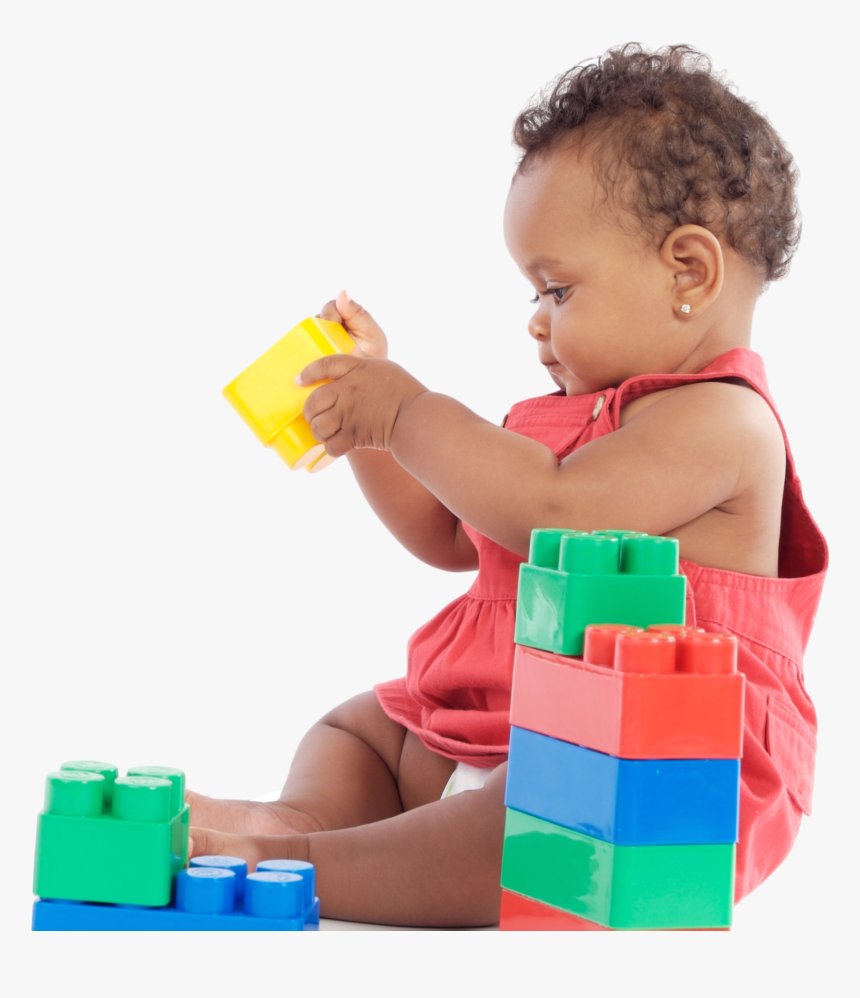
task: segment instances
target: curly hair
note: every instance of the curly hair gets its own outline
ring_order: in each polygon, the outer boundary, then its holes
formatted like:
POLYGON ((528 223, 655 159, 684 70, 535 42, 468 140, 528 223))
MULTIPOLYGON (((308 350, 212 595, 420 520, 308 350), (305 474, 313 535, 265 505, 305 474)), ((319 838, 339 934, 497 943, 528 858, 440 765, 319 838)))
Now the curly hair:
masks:
POLYGON ((754 264, 764 275, 764 286, 785 276, 800 238, 800 219, 796 196, 797 166, 773 126, 752 105, 736 95, 734 86, 713 74, 710 58, 688 45, 672 45, 650 53, 634 42, 609 50, 596 60, 586 60, 557 77, 517 116, 512 140, 522 151, 516 173, 525 173, 531 157, 558 147, 578 128, 583 142, 594 142, 597 175, 605 193, 639 221, 649 235, 659 241, 680 224, 703 225, 754 264))

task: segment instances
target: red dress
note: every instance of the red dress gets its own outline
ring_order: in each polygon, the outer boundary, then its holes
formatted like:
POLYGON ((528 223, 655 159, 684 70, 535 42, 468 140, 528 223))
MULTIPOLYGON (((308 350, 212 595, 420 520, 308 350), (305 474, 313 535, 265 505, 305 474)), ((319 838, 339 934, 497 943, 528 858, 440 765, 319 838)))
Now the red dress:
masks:
MULTIPOLYGON (((787 855, 796 836, 802 813, 810 814, 816 744, 816 712, 803 684, 802 660, 821 593, 828 557, 826 542, 807 509, 786 438, 787 465, 779 551, 779 578, 766 578, 706 567, 681 559, 681 570, 688 578, 687 622, 738 636, 740 669, 747 676, 736 897, 743 897, 769 875, 787 855)), ((429 749, 446 757, 481 767, 493 767, 507 760, 514 625, 519 557, 466 526, 479 555, 479 573, 471 588, 422 627, 409 639, 407 677, 375 686, 377 698, 388 716, 415 733, 429 749)), ((542 442, 561 458, 594 439, 618 429, 621 407, 644 395, 670 387, 727 377, 742 378, 778 412, 770 395, 761 358, 749 349, 736 347, 696 374, 647 375, 631 378, 618 387, 585 396, 547 395, 513 405, 504 428, 542 442)))

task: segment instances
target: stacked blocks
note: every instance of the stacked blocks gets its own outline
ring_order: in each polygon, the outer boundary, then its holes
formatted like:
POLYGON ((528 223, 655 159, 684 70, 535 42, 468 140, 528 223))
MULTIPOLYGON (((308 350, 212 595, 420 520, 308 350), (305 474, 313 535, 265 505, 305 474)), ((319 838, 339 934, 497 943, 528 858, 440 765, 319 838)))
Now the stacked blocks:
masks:
POLYGON ((33 930, 267 930, 292 931, 319 928, 319 901, 314 896, 314 869, 311 864, 292 860, 276 860, 259 864, 255 873, 248 876, 245 861, 230 857, 196 857, 188 870, 189 807, 184 802, 184 775, 181 770, 163 767, 136 767, 120 778, 116 767, 105 762, 66 762, 46 779, 45 806, 38 819, 34 889, 41 898, 33 906, 33 930))
POLYGON ((502 873, 502 929, 606 930, 613 929, 726 928, 731 924, 737 834, 744 677, 736 672, 736 639, 683 626, 684 578, 677 575, 677 541, 643 535, 538 531, 533 533, 530 564, 522 566, 521 585, 530 595, 521 616, 518 606, 518 638, 527 641, 516 648, 511 710, 511 736, 506 793, 507 813, 502 873), (543 569, 564 576, 564 553, 567 548, 567 566, 582 569, 589 559, 604 558, 608 537, 634 582, 620 582, 621 607, 614 613, 609 606, 613 590, 604 580, 592 587, 589 571, 572 571, 556 591, 559 601, 555 626, 547 609, 534 610, 550 591, 542 576, 527 571, 558 556, 559 569, 543 569), (658 596, 637 605, 638 566, 656 566, 658 596), (591 605, 610 617, 610 625, 597 625, 581 616, 591 605), (546 651, 547 645, 575 647, 578 640, 583 659, 546 651), (660 541, 649 552, 641 549, 642 541, 660 541), (663 552, 674 547, 673 562, 663 552))
POLYGON ((261 442, 275 451, 293 471, 304 467, 316 473, 334 460, 325 454, 325 447, 317 441, 302 414, 304 403, 316 386, 300 387, 295 384, 295 377, 308 365, 326 355, 353 352, 354 342, 341 324, 313 317, 302 321, 223 389, 222 393, 261 442))

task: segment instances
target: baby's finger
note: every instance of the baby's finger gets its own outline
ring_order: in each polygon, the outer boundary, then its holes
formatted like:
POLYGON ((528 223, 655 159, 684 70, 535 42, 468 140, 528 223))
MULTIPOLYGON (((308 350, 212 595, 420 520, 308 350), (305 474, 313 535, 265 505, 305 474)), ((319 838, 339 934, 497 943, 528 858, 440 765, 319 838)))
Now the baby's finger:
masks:
POLYGON ((339 294, 334 304, 337 312, 341 315, 343 324, 355 341, 358 351, 366 356, 375 357, 383 359, 387 358, 387 339, 381 328, 372 316, 364 307, 353 301, 347 292, 343 289, 339 294))
POLYGON ((370 313, 362 306, 353 300, 345 290, 339 292, 336 301, 328 304, 335 306, 335 310, 343 317, 343 321, 351 331, 373 336, 385 335, 370 313))
POLYGON ((343 324, 344 322, 344 316, 338 311, 335 300, 331 300, 324 305, 321 310, 318 317, 322 319, 343 324))
POLYGON ((326 453, 333 458, 343 456, 351 450, 353 446, 344 431, 339 431, 325 441, 326 453))
POLYGON ((325 443, 339 432, 341 428, 342 418, 334 407, 329 409, 309 421, 310 428, 315 438, 321 443, 325 443))
POLYGON ((321 414, 334 406, 338 396, 338 389, 332 386, 331 381, 314 390, 305 401, 303 408, 303 416, 308 423, 321 414))
POLYGON ((189 847, 189 857, 205 855, 220 855, 228 853, 227 842, 233 836, 211 829, 194 827, 190 830, 189 847))
POLYGON ((332 354, 319 359, 306 367, 295 379, 296 384, 302 388, 326 380, 335 380, 342 377, 360 363, 360 359, 355 358, 348 354, 332 354))

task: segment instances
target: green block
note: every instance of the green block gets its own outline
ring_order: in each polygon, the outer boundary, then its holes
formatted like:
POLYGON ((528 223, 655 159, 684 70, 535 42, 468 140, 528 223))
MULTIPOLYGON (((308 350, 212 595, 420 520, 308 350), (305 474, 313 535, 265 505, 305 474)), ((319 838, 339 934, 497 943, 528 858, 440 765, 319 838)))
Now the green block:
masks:
POLYGON ((501 883, 502 887, 614 929, 721 928, 731 926, 734 891, 735 845, 617 846, 512 809, 507 809, 501 883))
POLYGON ((515 635, 515 642, 564 655, 582 655, 585 629, 588 625, 614 623, 645 627, 654 624, 684 624, 687 579, 678 573, 678 543, 676 539, 615 531, 596 532, 590 535, 573 532, 535 530, 532 534, 530 561, 520 566, 515 635), (557 551, 557 565, 548 565, 557 551))
POLYGON ((102 763, 66 763, 61 770, 47 776, 45 806, 38 818, 34 891, 41 898, 154 906, 169 904, 173 876, 188 863, 189 809, 177 792, 184 787, 184 775, 178 770, 161 770, 162 776, 152 775, 154 767, 139 768, 137 775, 115 778, 116 768, 102 763))

